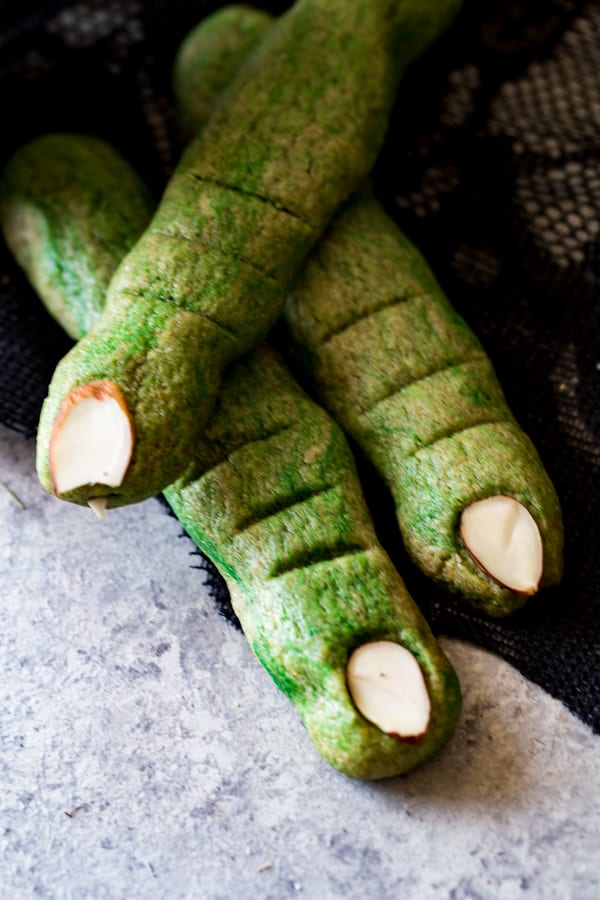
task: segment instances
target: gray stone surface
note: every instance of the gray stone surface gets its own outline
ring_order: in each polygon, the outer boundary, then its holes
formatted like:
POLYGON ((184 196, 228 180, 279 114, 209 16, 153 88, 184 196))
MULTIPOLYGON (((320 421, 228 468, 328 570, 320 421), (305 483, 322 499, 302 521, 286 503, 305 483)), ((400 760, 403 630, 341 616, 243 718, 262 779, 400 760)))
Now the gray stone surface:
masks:
POLYGON ((92 514, 44 495, 33 473, 33 443, 0 429, 0 477, 25 503, 25 510, 0 491, 0 582, 2 589, 0 732, 2 793, 0 801, 0 897, 7 898, 284 898, 550 898, 590 900, 600 897, 599 741, 581 722, 501 660, 458 641, 443 641, 464 685, 464 712, 454 739, 433 762, 406 777, 382 783, 355 783, 334 772, 318 757, 294 711, 251 655, 243 637, 214 610, 179 525, 156 500, 109 514, 101 524, 92 514))

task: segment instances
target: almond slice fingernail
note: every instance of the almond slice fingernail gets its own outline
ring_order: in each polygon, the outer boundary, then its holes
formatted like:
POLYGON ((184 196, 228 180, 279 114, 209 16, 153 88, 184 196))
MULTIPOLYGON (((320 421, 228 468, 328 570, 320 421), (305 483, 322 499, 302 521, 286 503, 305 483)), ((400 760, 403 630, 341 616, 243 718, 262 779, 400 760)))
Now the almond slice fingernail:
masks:
POLYGON ((507 496, 497 495, 471 504, 462 513, 460 527, 462 539, 472 557, 489 575, 502 585, 518 593, 530 595, 538 590, 543 570, 543 546, 540 531, 535 521, 527 509, 515 499, 507 496))
POLYGON ((431 709, 431 703, 421 668, 413 654, 403 646, 392 641, 383 640, 364 644, 354 651, 347 665, 347 685, 354 704, 366 719, 390 736, 405 740, 419 740, 427 730, 431 709))
POLYGON ((134 441, 134 427, 124 396, 118 385, 108 381, 95 381, 78 387, 63 401, 55 422, 49 451, 50 471, 54 492, 58 495, 82 486, 98 484, 115 487, 122 483, 132 456, 134 441))

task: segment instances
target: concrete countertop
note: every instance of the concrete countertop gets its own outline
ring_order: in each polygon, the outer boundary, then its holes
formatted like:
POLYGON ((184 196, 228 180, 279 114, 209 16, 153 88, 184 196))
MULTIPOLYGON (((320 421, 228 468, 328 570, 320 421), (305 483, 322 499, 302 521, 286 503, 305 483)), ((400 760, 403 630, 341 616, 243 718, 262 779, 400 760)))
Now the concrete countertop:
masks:
POLYGON ((600 897, 600 740, 561 705, 496 657, 459 641, 442 641, 464 685, 464 710, 455 737, 436 759, 408 776, 381 783, 354 783, 329 768, 315 752, 296 713, 252 656, 244 638, 215 609, 180 526, 156 499, 108 514, 104 521, 44 494, 34 474, 34 443, 5 429, 0 430, 0 479, 24 502, 24 510, 4 491, 0 492, 0 574, 2 593, 0 724, 2 795, 0 802, 0 898, 274 898, 483 898, 550 898, 590 900, 600 897))

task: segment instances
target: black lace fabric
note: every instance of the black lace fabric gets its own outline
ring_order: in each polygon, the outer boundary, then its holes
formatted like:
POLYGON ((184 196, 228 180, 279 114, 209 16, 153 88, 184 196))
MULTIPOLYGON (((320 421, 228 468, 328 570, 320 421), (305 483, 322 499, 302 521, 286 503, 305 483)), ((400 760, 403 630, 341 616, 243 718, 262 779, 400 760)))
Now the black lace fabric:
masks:
MULTIPOLYGON (((373 180, 380 201, 427 257, 453 303, 477 333, 491 356, 515 416, 535 443, 562 499, 566 532, 566 568, 563 584, 532 599, 523 611, 507 621, 491 621, 433 587, 398 550, 398 533, 389 499, 371 471, 360 465, 380 535, 437 633, 460 637, 498 653, 600 731, 598 611, 598 494, 600 398, 600 305, 597 294, 600 220, 600 5, 571 0, 467 2, 449 32, 406 74, 373 180)), ((0 164, 24 141, 42 132, 64 130, 95 134, 113 143, 142 174, 158 198, 180 152, 172 109, 170 74, 175 49, 188 30, 220 3, 178 0, 89 0, 41 3, 0 1, 0 95, 3 99, 0 164)), ((42 307, 2 244, 0 248, 0 422, 32 438, 53 368, 70 343, 42 307)), ((228 617, 233 617, 224 583, 206 560, 199 559, 216 602, 228 617)), ((278 13, 286 3, 257 3, 278 13)))

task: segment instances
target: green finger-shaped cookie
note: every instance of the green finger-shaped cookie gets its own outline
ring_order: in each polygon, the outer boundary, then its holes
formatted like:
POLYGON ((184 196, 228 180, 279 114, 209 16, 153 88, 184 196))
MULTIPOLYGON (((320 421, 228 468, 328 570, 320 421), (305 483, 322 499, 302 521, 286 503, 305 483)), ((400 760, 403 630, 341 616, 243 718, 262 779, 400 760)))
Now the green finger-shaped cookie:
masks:
MULTIPOLYGON (((308 383, 383 475, 394 496, 404 540, 416 564, 444 585, 467 596, 475 605, 494 615, 511 614, 540 583, 548 586, 560 579, 562 564, 562 523, 557 498, 536 452, 511 415, 491 365, 474 335, 451 308, 422 257, 365 190, 331 224, 324 239, 310 254, 285 313, 297 353, 306 369, 308 383), (462 511, 475 515, 475 548, 483 558, 500 554, 501 565, 493 574, 509 580, 511 588, 486 572, 461 535, 462 511), (533 538, 537 557, 535 573, 518 571, 532 549, 528 543, 518 559, 525 509, 534 519, 525 521, 525 538, 533 538), (476 540, 482 540, 500 516, 492 541, 480 551, 476 540), (514 541, 505 541, 512 527, 514 541)), ((175 94, 190 129, 197 129, 205 103, 194 107, 195 81, 186 77, 204 57, 221 58, 222 71, 232 71, 233 62, 226 36, 207 45, 229 15, 229 36, 245 31, 233 8, 216 16, 212 29, 200 28, 185 41, 174 71, 175 94)), ((268 28, 263 13, 255 19, 248 14, 247 30, 268 28)))
POLYGON ((62 498, 83 503, 104 495, 110 507, 138 501, 161 490, 183 472, 214 403, 223 367, 260 341, 282 310, 285 294, 303 261, 336 209, 368 172, 381 145, 399 76, 408 62, 445 26, 458 5, 457 0, 356 0, 300 0, 276 23, 221 98, 203 134, 186 150, 150 225, 120 266, 110 285, 105 312, 95 328, 59 363, 43 408, 38 435, 38 473, 44 486, 62 498))
POLYGON ((173 93, 180 133, 186 141, 191 140, 206 124, 220 92, 230 84, 242 63, 257 46, 274 21, 270 13, 242 5, 232 5, 223 7, 199 23, 183 40, 178 50, 173 69, 173 93))
MULTIPOLYGON (((460 698, 456 677, 376 537, 360 490, 351 454, 340 430, 326 414, 303 394, 272 351, 265 346, 231 367, 224 379, 214 412, 197 448, 195 460, 185 477, 165 490, 165 495, 180 521, 201 549, 214 561, 228 584, 232 600, 251 647, 271 676, 298 709, 319 752, 329 763, 351 777, 374 779, 400 774, 429 758, 450 735, 459 712, 460 698), (379 649, 405 647, 420 666, 431 706, 426 732, 421 738, 400 740, 368 721, 368 705, 358 712, 351 662, 357 648, 379 654, 379 649)), ((395 690, 383 660, 375 675, 385 689, 395 690)))
POLYGON ((121 260, 130 250, 149 222, 154 205, 147 190, 131 167, 105 143, 93 137, 81 136, 73 142, 58 133, 38 138, 21 148, 5 168, 0 196, 0 219, 7 244, 50 312, 72 338, 79 339, 94 326, 104 308, 106 289, 115 269, 115 260, 121 260), (104 181, 101 185, 97 176, 101 169, 104 181))
POLYGON ((451 590, 458 591, 488 613, 500 616, 516 610, 540 585, 552 585, 560 579, 562 567, 562 525, 557 496, 535 450, 510 413, 491 364, 475 336, 450 305, 424 259, 366 190, 357 195, 336 219, 307 262, 289 298, 284 317, 293 348, 312 390, 375 466, 392 492, 405 546, 419 567, 451 590), (519 559, 511 557, 515 545, 524 541, 526 563, 533 551, 527 541, 537 533, 518 517, 527 515, 504 497, 517 501, 531 514, 541 537, 537 574, 528 588, 517 583, 519 559), (508 570, 506 583, 489 576, 476 559, 486 560, 505 547, 508 570), (498 546, 481 550, 477 541, 484 540, 491 531, 498 546), (474 524, 465 521, 467 507, 475 514, 474 524))

